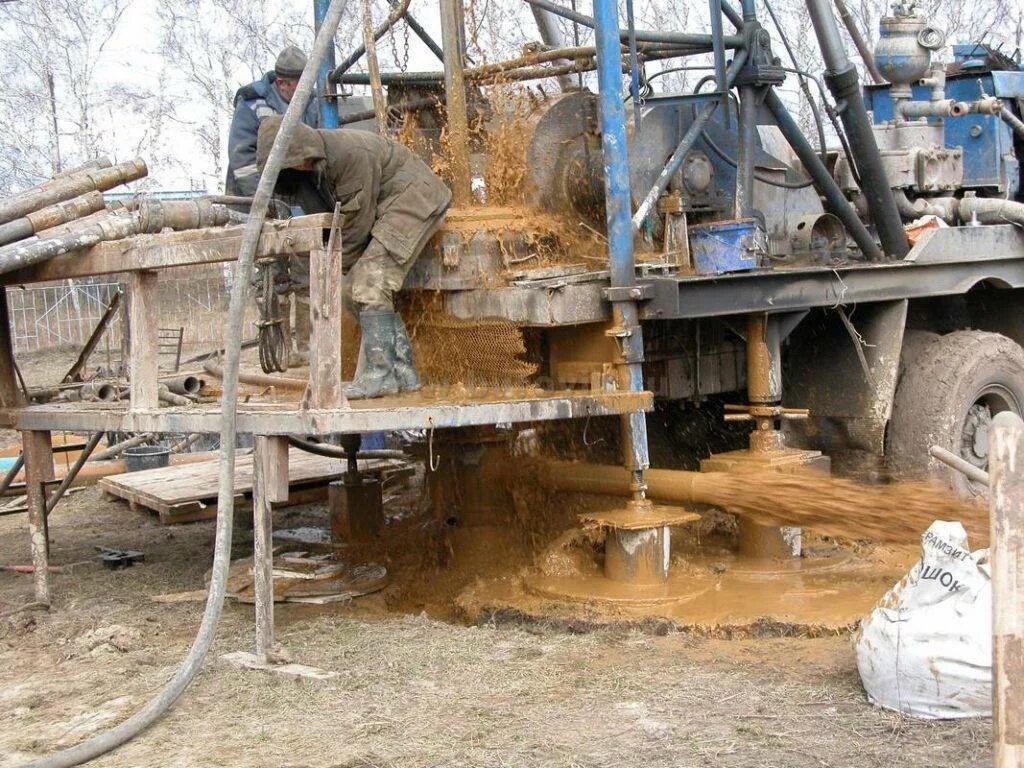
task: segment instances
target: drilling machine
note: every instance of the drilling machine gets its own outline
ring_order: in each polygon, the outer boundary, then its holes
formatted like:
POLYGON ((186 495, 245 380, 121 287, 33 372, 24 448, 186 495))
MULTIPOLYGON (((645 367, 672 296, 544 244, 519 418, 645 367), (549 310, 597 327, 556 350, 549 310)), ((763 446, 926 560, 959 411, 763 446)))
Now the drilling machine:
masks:
MULTIPOLYGON (((452 211, 462 227, 421 257, 404 287, 442 295, 446 311, 463 322, 511 322, 536 343, 539 374, 558 387, 647 389, 664 401, 708 409, 715 417, 752 426, 746 447, 703 458, 701 470, 834 466, 842 471, 940 477, 965 494, 980 492, 971 482, 932 463, 927 450, 934 442, 985 468, 988 424, 1000 410, 1024 411, 1024 330, 1015 308, 1024 280, 1024 215, 1019 157, 1024 148, 1024 73, 1018 64, 979 42, 955 46, 953 62, 937 63, 946 38, 908 3, 898 1, 881 23, 874 64, 886 81, 862 88, 827 0, 806 0, 827 70, 818 82, 841 147, 813 146, 776 93, 788 74, 749 1, 738 11, 725 0, 713 0, 711 35, 619 29, 614 3, 595 0, 593 19, 546 0, 528 0, 539 18, 553 14, 595 29, 597 50, 561 49, 550 24, 539 25, 550 60, 598 70, 597 93, 559 80, 563 92, 538 99, 524 134, 532 209, 559 213, 607 239, 608 267, 571 263, 529 269, 536 233, 523 219, 498 235, 469 209, 452 211), (692 93, 641 92, 638 60, 711 53, 714 71, 692 93), (627 116, 622 96, 622 72, 630 73, 627 116), (723 19, 737 29, 725 35, 723 19)), ((599 482, 600 490, 631 497, 627 508, 589 521, 607 529, 605 575, 638 599, 675 599, 668 573, 669 527, 692 519, 691 512, 651 506, 646 422, 635 413, 622 419, 624 474, 599 482)), ((740 531, 740 548, 768 558, 800 558, 799 531, 748 525, 740 531)), ((445 73, 384 73, 384 87, 436 87, 459 68, 473 94, 483 75, 445 49, 445 73)), ((560 473, 554 484, 569 490, 595 489, 594 472, 560 473)), ((586 588, 564 583, 555 594, 587 600, 586 588)), ((334 84, 366 84, 367 77, 334 71, 334 84)))

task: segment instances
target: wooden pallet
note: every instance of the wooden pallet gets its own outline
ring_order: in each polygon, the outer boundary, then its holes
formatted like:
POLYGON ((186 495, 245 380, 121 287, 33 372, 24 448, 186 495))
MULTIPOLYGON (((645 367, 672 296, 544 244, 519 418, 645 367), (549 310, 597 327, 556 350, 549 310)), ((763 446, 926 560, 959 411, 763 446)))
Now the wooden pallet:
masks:
MULTIPOLYGON (((216 517, 219 461, 204 462, 114 475, 101 479, 98 485, 106 494, 127 501, 133 510, 142 507, 157 511, 162 523, 171 524, 210 519, 216 517)), ((328 483, 345 476, 345 461, 313 455, 294 449, 289 449, 289 500, 279 506, 299 504, 326 498, 328 483)), ((253 482, 253 456, 249 454, 236 457, 235 480, 236 507, 250 508, 253 482)), ((360 470, 373 474, 398 469, 402 463, 394 460, 359 460, 360 470)))

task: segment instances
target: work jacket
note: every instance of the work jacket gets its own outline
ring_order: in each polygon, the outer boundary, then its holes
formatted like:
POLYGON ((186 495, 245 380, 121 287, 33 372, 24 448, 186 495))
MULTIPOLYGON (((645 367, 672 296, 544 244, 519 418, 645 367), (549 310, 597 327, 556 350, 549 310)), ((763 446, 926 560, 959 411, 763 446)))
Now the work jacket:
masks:
MULTIPOLYGON (((274 115, 283 115, 288 106, 274 84, 277 75, 269 71, 264 77, 239 89, 234 96, 234 113, 229 132, 228 145, 228 166, 224 194, 250 196, 255 194, 259 178, 256 149, 259 124, 268 117, 274 115)), ((303 122, 312 127, 319 127, 319 117, 316 99, 311 99, 303 115, 303 122)))
MULTIPOLYGON (((361 255, 371 239, 376 239, 399 264, 418 256, 417 250, 437 218, 450 204, 451 192, 441 179, 419 158, 402 144, 366 131, 346 129, 318 130, 301 124, 296 127, 284 161, 284 169, 293 169, 310 161, 314 170, 308 172, 282 171, 279 190, 297 197, 308 214, 316 210, 331 212, 339 202, 343 219, 341 232, 343 261, 348 268, 361 255)), ((258 143, 258 165, 262 171, 281 121, 276 118, 261 125, 258 143)))

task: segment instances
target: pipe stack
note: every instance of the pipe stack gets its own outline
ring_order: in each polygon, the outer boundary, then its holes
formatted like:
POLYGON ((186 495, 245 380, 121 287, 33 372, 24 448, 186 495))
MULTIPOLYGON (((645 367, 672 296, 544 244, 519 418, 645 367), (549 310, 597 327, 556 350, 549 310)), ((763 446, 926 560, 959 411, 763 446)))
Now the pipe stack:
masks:
POLYGON ((0 274, 20 269, 69 252, 90 247, 104 241, 122 239, 138 234, 157 233, 164 229, 183 230, 226 225, 232 220, 227 207, 202 200, 164 202, 144 199, 132 205, 106 204, 102 193, 117 186, 143 178, 149 173, 146 164, 141 158, 115 164, 102 157, 58 175, 45 182, 0 201, 0 274))

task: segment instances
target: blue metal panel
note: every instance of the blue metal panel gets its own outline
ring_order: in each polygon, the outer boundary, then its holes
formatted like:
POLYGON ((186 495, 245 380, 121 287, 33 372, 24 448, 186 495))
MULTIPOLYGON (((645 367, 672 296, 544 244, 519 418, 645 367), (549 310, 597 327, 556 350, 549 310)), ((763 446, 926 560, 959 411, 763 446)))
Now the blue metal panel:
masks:
MULTIPOLYGON (((336 103, 332 100, 324 97, 328 90, 328 74, 336 68, 335 45, 330 45, 319 70, 317 78, 317 98, 319 99, 320 127, 327 129, 336 129, 340 125, 336 103)), ((315 29, 318 30, 330 4, 330 0, 314 0, 314 13, 315 29)))
MULTIPOLYGON (((1013 152, 1013 137, 1010 128, 996 116, 971 114, 963 117, 945 119, 945 147, 962 147, 964 151, 964 188, 971 189, 989 188, 1016 198, 1019 193, 1020 178, 1018 161, 1013 152)), ((950 77, 946 85, 946 97, 958 101, 975 101, 985 95, 998 95, 997 87, 1009 89, 1024 87, 1024 72, 983 72, 976 74, 966 74, 950 77), (1014 82, 1015 77, 1021 79, 1020 83, 1014 82)), ((864 90, 868 108, 873 112, 875 124, 892 120, 893 106, 888 86, 870 86, 864 90)), ((919 85, 912 88, 912 99, 926 101, 930 98, 930 88, 919 85)))

